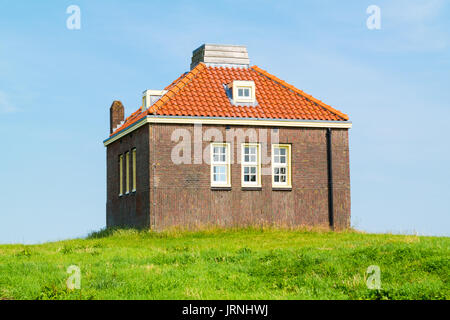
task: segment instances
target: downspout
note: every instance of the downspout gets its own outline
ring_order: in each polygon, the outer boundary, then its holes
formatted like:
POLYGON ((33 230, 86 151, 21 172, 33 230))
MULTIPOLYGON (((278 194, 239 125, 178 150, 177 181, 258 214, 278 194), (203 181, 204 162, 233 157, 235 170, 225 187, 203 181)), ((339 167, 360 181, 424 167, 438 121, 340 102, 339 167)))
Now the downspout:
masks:
POLYGON ((155 125, 151 123, 152 133, 152 147, 153 159, 152 163, 153 179, 153 204, 153 226, 152 228, 154 232, 156 229, 156 222, 157 224, 156 217, 157 206, 156 201, 156 153, 155 132, 155 125))
POLYGON ((333 166, 332 157, 332 132, 331 128, 327 128, 326 136, 327 144, 327 154, 328 188, 328 207, 329 225, 332 230, 334 230, 334 208, 333 203, 334 205, 333 196, 333 177, 332 164, 333 166))

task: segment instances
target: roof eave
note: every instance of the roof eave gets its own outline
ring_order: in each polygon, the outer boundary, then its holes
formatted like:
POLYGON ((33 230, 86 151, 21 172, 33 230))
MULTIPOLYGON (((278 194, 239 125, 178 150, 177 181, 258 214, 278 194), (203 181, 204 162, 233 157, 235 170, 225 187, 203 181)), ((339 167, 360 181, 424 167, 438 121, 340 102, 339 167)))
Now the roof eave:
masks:
POLYGON ((123 129, 103 141, 104 147, 141 127, 147 123, 162 123, 185 124, 206 124, 229 125, 252 126, 296 127, 323 128, 334 128, 349 129, 353 126, 351 121, 320 120, 298 119, 285 119, 263 118, 248 118, 226 117, 211 117, 189 116, 175 116, 153 115, 147 115, 147 116, 123 129))

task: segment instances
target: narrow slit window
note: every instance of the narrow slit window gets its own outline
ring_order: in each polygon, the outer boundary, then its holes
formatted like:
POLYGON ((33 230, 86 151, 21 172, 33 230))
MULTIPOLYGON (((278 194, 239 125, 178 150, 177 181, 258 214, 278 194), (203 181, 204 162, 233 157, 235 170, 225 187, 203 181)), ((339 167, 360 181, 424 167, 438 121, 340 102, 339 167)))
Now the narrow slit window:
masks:
POLYGON ((287 144, 281 145, 272 145, 272 183, 273 187, 291 187, 291 145, 287 144))
POLYGON ((260 145, 255 143, 255 144, 248 143, 242 145, 241 159, 241 163, 242 173, 241 171, 242 179, 242 187, 257 187, 261 186, 261 174, 260 176, 261 168, 261 164, 260 145))
POLYGON ((137 171, 136 164, 137 163, 136 156, 136 148, 132 149, 132 191, 135 192, 136 190, 136 183, 137 185, 136 176, 137 171))
POLYGON ((230 156, 230 147, 228 143, 212 143, 210 147, 211 153, 211 186, 220 186, 231 187, 230 156))
POLYGON ((119 172, 119 196, 123 195, 123 155, 119 155, 119 164, 118 168, 119 172))
POLYGON ((126 190, 126 194, 128 194, 130 191, 130 177, 129 173, 130 157, 129 152, 126 152, 125 157, 125 163, 126 161, 125 167, 126 173, 125 171, 126 179, 126 187, 125 185, 126 190))

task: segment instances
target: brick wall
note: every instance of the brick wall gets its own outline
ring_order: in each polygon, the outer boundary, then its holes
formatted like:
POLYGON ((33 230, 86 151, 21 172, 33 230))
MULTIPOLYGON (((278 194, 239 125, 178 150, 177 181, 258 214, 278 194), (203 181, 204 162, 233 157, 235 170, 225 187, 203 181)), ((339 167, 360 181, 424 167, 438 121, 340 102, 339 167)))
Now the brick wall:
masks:
MULTIPOLYGON (((122 226, 161 229, 176 226, 187 228, 194 228, 209 225, 217 225, 223 227, 259 225, 277 225, 291 227, 304 225, 329 227, 326 129, 318 128, 279 128, 279 143, 290 143, 292 154, 292 189, 284 191, 272 190, 270 175, 262 175, 262 188, 258 190, 242 190, 241 185, 241 165, 236 163, 241 146, 235 141, 233 150, 234 162, 231 166, 231 190, 212 190, 210 184, 210 165, 205 163, 199 164, 174 164, 171 160, 172 149, 179 142, 170 140, 174 129, 186 129, 194 138, 194 125, 152 124, 143 126, 136 131, 114 142, 107 147, 107 227, 122 226), (133 148, 137 148, 137 192, 119 197, 119 187, 118 156, 133 148)), ((336 229, 343 229, 350 226, 350 189, 348 129, 333 129, 332 142, 334 193, 334 221, 336 229)), ((260 129, 267 129, 267 134, 269 146, 267 156, 271 156, 270 127, 255 128, 257 134, 260 129)), ((225 138, 227 134, 226 126, 215 126, 225 138)), ((203 140, 202 152, 211 143, 203 140)), ((203 125, 202 134, 212 126, 203 125)), ((194 149, 193 145, 191 149, 193 163, 194 149)), ((248 128, 231 126, 231 129, 248 128)), ((269 163, 261 167, 271 167, 269 163)), ((123 176, 125 186, 125 172, 123 176)))
MULTIPOLYGON (((314 128, 279 128, 279 143, 292 143, 292 191, 272 191, 271 175, 262 175, 262 190, 242 190, 241 185, 241 164, 231 164, 231 190, 210 190, 210 166, 206 164, 174 164, 171 160, 172 149, 178 142, 171 142, 171 133, 178 128, 186 129, 194 136, 193 125, 154 124, 150 126, 151 151, 150 163, 156 163, 150 175, 150 194, 154 205, 151 209, 151 222, 153 227, 158 230, 173 226, 180 226, 186 228, 193 228, 206 225, 217 225, 225 227, 270 224, 285 226, 329 226, 328 201, 326 129, 314 128)), ((334 129, 332 141, 333 151, 334 207, 334 221, 337 229, 348 228, 350 223, 350 194, 348 140, 348 131, 344 129, 334 129)), ((214 126, 226 137, 227 132, 225 126, 214 126)), ((234 143, 234 162, 241 146, 234 143)), ((268 156, 270 156, 270 131, 268 129, 268 156)), ((203 141, 203 151, 211 141, 203 141)), ((204 125, 203 132, 212 126, 204 125)), ((269 128, 255 128, 256 131, 269 128)), ((262 167, 270 167, 270 163, 262 167)), ((195 152, 193 146, 190 151, 195 152)))
POLYGON ((106 223, 107 227, 114 227, 118 226, 125 227, 136 227, 140 228, 149 226, 150 206, 149 179, 149 135, 148 126, 144 126, 107 146, 107 192, 106 215, 106 223), (124 154, 123 171, 123 190, 125 194, 126 175, 125 174, 126 167, 125 162, 125 152, 130 151, 130 191, 132 187, 132 169, 131 150, 136 147, 137 178, 136 181, 136 192, 132 192, 119 197, 119 155, 124 154))

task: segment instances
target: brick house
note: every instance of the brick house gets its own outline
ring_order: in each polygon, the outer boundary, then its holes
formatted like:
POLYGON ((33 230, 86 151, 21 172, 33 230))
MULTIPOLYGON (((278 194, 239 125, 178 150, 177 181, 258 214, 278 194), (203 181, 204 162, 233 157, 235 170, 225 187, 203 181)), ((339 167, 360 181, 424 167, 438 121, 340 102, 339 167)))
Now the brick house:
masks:
POLYGON ((211 225, 224 227, 258 225, 299 226, 324 226, 339 230, 350 226, 350 191, 348 130, 351 126, 348 116, 256 66, 250 66, 247 50, 244 46, 212 45, 206 44, 193 51, 191 68, 162 90, 147 90, 143 92, 142 106, 128 117, 124 119, 124 107, 120 101, 113 101, 110 110, 110 136, 103 142, 107 149, 107 202, 106 207, 107 227, 133 227, 160 230, 170 227, 194 228, 211 225))

